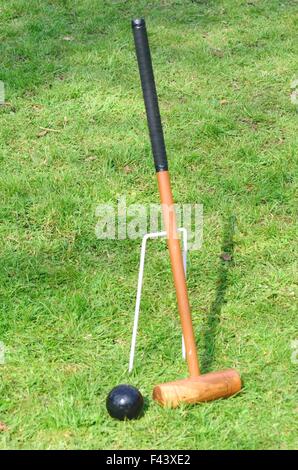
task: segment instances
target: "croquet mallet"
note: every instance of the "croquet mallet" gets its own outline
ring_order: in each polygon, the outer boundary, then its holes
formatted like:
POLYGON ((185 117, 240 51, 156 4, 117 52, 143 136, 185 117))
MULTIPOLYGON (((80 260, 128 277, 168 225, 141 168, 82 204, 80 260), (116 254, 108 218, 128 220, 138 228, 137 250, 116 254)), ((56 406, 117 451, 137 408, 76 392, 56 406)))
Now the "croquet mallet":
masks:
POLYGON ((167 235, 167 240, 180 317, 185 344, 186 354, 190 377, 186 379, 155 385, 153 392, 153 398, 163 406, 176 407, 182 402, 190 403, 203 402, 228 397, 240 391, 241 387, 241 380, 237 371, 233 369, 208 373, 200 375, 199 365, 190 309, 185 275, 179 237, 177 232, 173 198, 171 189, 165 145, 155 84, 147 33, 145 19, 133 19, 132 26, 138 63, 149 131, 156 172, 165 228, 167 235))

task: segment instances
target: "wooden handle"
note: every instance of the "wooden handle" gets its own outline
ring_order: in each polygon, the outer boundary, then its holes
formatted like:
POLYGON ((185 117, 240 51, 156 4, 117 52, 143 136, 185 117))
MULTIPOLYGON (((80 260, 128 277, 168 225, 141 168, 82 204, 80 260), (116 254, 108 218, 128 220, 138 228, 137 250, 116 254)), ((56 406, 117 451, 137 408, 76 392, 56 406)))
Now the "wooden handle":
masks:
POLYGON ((132 20, 132 26, 139 69, 147 117, 147 120, 157 176, 167 236, 173 274, 184 339, 189 370, 191 376, 199 376, 199 367, 192 323, 182 256, 179 241, 177 237, 177 232, 173 201, 168 170, 166 150, 160 115, 160 114, 149 45, 146 28, 145 20, 141 18, 132 20))
POLYGON ((187 361, 190 375, 194 378, 200 374, 195 339, 193 329, 185 275, 181 250, 177 232, 176 221, 173 198, 170 183, 170 179, 168 171, 157 172, 157 177, 159 190, 163 213, 164 222, 167 234, 167 242, 169 250, 172 270, 176 292, 178 307, 185 344, 187 361))

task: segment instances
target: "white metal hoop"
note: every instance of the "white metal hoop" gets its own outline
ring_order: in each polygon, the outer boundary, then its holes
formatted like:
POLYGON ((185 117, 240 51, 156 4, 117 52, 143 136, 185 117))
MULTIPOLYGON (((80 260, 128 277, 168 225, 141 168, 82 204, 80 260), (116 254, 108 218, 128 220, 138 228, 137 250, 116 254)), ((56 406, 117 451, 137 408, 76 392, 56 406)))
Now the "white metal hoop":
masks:
MULTIPOLYGON (((134 321, 131 343, 129 362, 129 372, 131 372, 133 368, 134 362, 136 343, 137 334, 139 318, 141 298, 142 292, 143 278, 145 259, 147 240, 162 237, 166 237, 167 233, 164 231, 160 232, 156 232, 148 233, 143 236, 141 248, 140 262, 138 280, 136 300, 135 308, 134 321)), ((187 252, 188 248, 187 241, 187 232, 186 228, 182 227, 177 229, 178 231, 182 233, 183 245, 183 262, 185 274, 186 276, 187 256, 187 252)), ((182 356, 185 361, 186 357, 184 339, 182 334, 182 356)))

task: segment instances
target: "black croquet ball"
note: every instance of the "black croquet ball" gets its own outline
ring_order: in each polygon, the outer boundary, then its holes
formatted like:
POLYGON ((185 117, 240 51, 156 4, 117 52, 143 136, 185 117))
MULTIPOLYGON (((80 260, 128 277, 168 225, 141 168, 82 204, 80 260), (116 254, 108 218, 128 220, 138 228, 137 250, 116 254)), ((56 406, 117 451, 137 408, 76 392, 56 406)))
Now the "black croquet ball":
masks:
POLYGON ((106 406, 109 413, 111 417, 121 420, 128 419, 135 419, 139 417, 142 412, 144 404, 144 400, 142 395, 139 390, 135 387, 130 385, 122 384, 113 388, 108 395, 106 402, 106 406))

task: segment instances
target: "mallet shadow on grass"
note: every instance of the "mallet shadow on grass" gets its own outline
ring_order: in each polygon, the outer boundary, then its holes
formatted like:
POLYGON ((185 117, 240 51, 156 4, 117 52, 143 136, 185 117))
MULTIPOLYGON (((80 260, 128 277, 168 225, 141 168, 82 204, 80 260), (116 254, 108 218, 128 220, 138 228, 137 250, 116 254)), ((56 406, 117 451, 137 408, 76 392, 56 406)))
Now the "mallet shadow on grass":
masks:
POLYGON ((222 251, 220 259, 220 263, 218 268, 217 285, 215 298, 210 308, 205 329, 203 341, 203 355, 201 361, 202 372, 206 373, 211 371, 215 356, 216 342, 216 338, 220 321, 220 318, 222 307, 226 301, 226 293, 229 282, 229 272, 233 265, 234 237, 236 218, 233 214, 227 220, 224 227, 222 246, 222 251))

